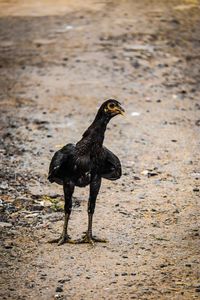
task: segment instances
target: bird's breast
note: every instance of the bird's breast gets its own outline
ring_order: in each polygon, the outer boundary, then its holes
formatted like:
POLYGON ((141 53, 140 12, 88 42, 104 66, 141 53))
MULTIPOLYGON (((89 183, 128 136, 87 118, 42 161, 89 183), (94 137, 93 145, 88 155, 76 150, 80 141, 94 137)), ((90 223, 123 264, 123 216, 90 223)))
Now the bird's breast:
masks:
POLYGON ((84 187, 90 184, 91 180, 91 173, 89 172, 85 172, 87 173, 82 174, 78 177, 75 179, 75 185, 80 187, 84 187))

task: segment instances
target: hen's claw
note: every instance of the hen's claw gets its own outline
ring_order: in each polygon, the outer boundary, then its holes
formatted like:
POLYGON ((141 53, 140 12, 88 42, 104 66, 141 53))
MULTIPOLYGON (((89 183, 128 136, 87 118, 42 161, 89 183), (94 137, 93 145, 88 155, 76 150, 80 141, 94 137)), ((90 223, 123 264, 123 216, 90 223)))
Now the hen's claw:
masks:
POLYGON ((102 243, 106 243, 108 242, 107 240, 98 238, 94 236, 90 236, 87 234, 85 234, 82 238, 75 241, 76 244, 80 244, 87 243, 91 244, 92 246, 96 245, 94 244, 98 242, 102 243))
POLYGON ((65 243, 69 243, 73 244, 77 243, 73 240, 71 240, 70 236, 66 235, 66 236, 61 235, 60 237, 49 241, 49 243, 57 243, 58 245, 59 246, 65 243))

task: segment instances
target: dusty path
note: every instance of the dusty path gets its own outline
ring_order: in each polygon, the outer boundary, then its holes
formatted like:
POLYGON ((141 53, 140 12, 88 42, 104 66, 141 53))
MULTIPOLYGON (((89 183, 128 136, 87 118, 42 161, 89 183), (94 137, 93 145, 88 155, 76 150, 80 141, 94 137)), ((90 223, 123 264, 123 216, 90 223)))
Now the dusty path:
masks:
MULTIPOLYGON (((200 286, 198 275, 199 251, 198 213, 200 168, 199 163, 199 147, 200 71, 199 66, 200 54, 200 1, 88 1, 49 1, 0 1, 0 67, 1 115, 1 200, 0 204, 2 241, 1 245, 2 281, 0 299, 70 299, 74 300, 103 299, 167 299, 190 300, 199 298, 200 286), (109 241, 107 245, 99 244, 93 248, 87 245, 64 245, 59 247, 45 243, 51 238, 59 234, 62 227, 63 211, 62 189, 47 182, 48 163, 53 153, 64 143, 77 141, 83 131, 91 122, 99 104, 111 96, 123 102, 127 112, 126 118, 115 118, 110 124, 106 134, 105 144, 121 158, 123 169, 123 177, 114 183, 104 181, 97 205, 94 223, 94 229, 97 234, 106 237, 109 241)), ((75 192, 74 208, 70 223, 70 235, 78 238, 87 227, 87 189, 80 189, 75 192)))

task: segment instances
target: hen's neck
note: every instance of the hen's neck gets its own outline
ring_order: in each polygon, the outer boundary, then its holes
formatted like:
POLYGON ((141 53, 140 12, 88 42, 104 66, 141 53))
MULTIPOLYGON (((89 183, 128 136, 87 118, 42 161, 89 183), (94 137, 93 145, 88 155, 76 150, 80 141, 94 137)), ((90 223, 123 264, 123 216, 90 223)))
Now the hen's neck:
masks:
POLYGON ((94 120, 87 130, 84 133, 81 140, 77 143, 77 148, 84 149, 84 152, 91 152, 95 150, 93 149, 101 148, 103 144, 104 139, 104 135, 106 130, 107 125, 110 120, 110 118, 104 114, 99 112, 98 112, 94 120))

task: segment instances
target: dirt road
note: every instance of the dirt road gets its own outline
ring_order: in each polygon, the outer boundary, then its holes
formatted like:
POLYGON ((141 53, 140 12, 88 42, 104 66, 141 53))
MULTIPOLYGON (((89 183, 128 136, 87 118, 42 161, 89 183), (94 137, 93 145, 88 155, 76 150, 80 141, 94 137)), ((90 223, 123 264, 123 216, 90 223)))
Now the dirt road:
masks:
MULTIPOLYGON (((0 223, 2 240, 1 245, 1 284, 0 299, 23 299, 69 299, 74 300, 107 299, 172 299, 185 300, 198 299, 200 290, 198 273, 199 255, 199 193, 200 167, 199 163, 200 89, 200 30, 200 1, 163 1, 93 1, 34 1, 0 1, 0 57, 1 137, 1 178, 0 223), (87 245, 64 245, 60 247, 46 243, 50 239, 60 234, 63 222, 63 195, 61 187, 49 184, 47 177, 49 162, 54 152, 65 143, 77 141, 93 119, 99 105, 106 99, 112 97, 118 99, 126 109, 126 118, 119 117, 112 120, 106 133, 105 145, 120 157, 123 167, 123 177, 115 183, 104 181, 98 200, 94 220, 94 232, 110 241, 106 244, 98 244, 94 247, 87 245)), ((72 214, 69 227, 72 238, 80 237, 87 227, 87 205, 88 189, 76 189, 72 214)))

